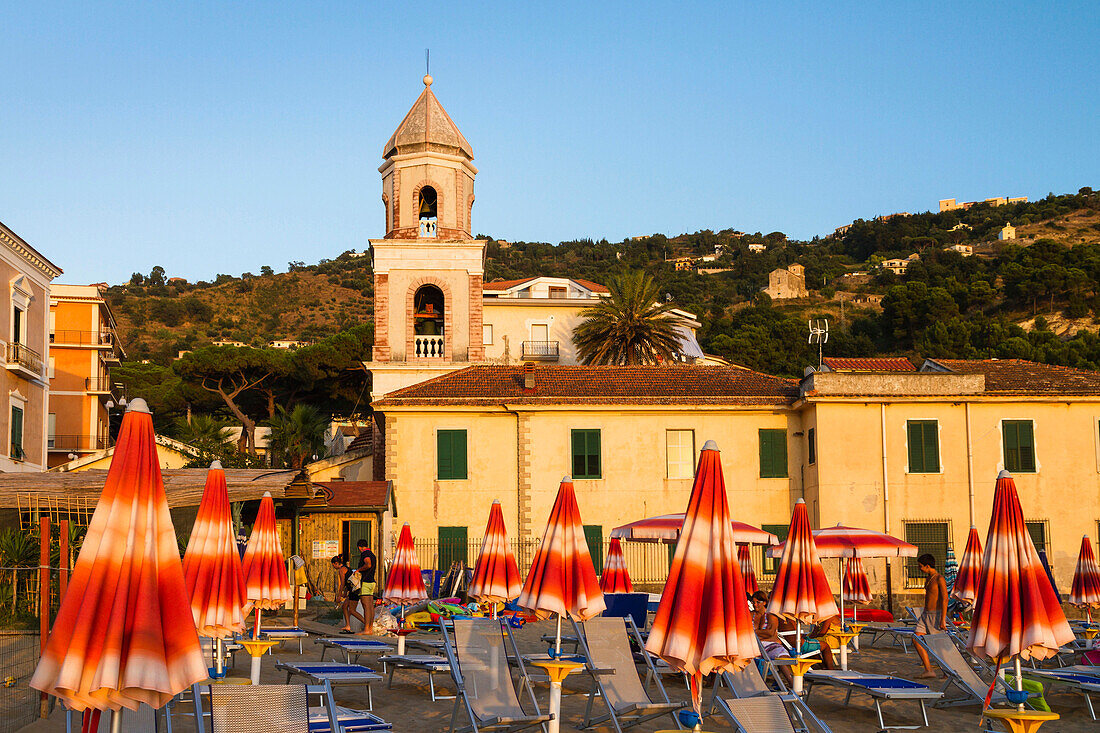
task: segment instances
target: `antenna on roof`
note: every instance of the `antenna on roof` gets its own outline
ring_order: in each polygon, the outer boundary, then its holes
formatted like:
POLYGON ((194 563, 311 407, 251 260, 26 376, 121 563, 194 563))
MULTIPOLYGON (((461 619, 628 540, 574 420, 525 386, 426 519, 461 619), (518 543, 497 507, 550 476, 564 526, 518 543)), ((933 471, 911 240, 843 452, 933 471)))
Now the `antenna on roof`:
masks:
POLYGON ((822 364, 822 345, 828 341, 828 319, 816 319, 808 321, 809 333, 808 343, 812 344, 816 343, 818 345, 819 357, 818 369, 820 369, 822 364))

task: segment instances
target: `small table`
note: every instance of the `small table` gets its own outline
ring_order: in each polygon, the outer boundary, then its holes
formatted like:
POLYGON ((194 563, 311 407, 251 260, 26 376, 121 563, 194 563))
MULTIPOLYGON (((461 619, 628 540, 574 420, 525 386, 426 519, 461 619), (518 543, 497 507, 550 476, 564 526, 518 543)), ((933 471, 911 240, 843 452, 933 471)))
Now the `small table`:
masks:
POLYGON ((223 677, 221 678, 207 678, 198 683, 200 685, 214 685, 218 684, 225 685, 248 685, 252 684, 250 678, 236 677, 223 677))
POLYGON ((853 621, 846 624, 846 628, 856 635, 853 638, 853 648, 858 651, 859 649, 860 635, 863 629, 869 625, 864 622, 853 621))
POLYGON ((258 686, 260 672, 261 658, 271 647, 279 643, 279 641, 270 639, 241 639, 238 641, 252 657, 251 664, 251 683, 258 686))
POLYGON ((839 652, 841 669, 847 671, 847 646, 850 641, 857 636, 857 632, 835 630, 837 631, 830 631, 826 636, 827 641, 836 641, 835 645, 839 652))
POLYGON ((544 669, 550 678, 550 698, 548 710, 552 717, 547 724, 547 733, 560 733, 560 724, 562 683, 567 675, 585 666, 577 662, 551 659, 547 660, 532 660, 529 664, 544 669))
POLYGON ((1043 723, 1061 718, 1058 713, 1031 710, 1021 711, 1014 709, 988 709, 983 711, 983 716, 1003 721, 1012 733, 1031 733, 1038 730, 1043 723))
POLYGON ((405 637, 417 631, 417 627, 403 627, 396 630, 395 633, 398 637, 397 652, 399 656, 405 654, 406 641, 405 637))
POLYGON ((773 660, 773 663, 791 667, 793 678, 792 692, 801 696, 803 693, 803 678, 806 672, 815 664, 819 663, 822 660, 785 657, 780 657, 773 660))

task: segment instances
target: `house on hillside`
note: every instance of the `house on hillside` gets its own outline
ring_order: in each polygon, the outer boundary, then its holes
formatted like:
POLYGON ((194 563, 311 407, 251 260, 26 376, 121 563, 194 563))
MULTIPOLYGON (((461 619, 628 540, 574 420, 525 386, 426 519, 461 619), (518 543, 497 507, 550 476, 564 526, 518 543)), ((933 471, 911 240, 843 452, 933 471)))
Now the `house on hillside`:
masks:
POLYGON ((905 273, 912 262, 916 261, 920 259, 919 254, 914 253, 903 259, 900 258, 888 259, 881 262, 880 267, 890 271, 899 276, 905 273))
POLYGON ((764 243, 750 243, 748 246, 748 250, 752 253, 761 253, 766 251, 767 247, 764 243))
MULTIPOLYGON (((196 447, 163 435, 155 434, 155 440, 158 463, 162 470, 182 468, 200 456, 201 452, 196 447)), ((69 472, 110 469, 115 447, 104 444, 101 449, 93 451, 82 451, 80 454, 69 452, 69 461, 52 466, 48 471, 55 472, 69 472)))
POLYGON ((676 271, 686 271, 692 269, 696 259, 692 257, 677 257, 667 259, 666 263, 673 265, 676 271))
POLYGON ((965 257, 973 256, 973 248, 971 245, 961 244, 954 244, 945 248, 945 251, 953 251, 958 253, 965 257))
POLYGON ((1002 228, 998 234, 998 239, 1003 241, 1016 239, 1016 228, 1009 223, 1004 227, 1002 228))
POLYGON ((808 296, 805 280, 804 267, 797 263, 793 263, 786 268, 779 268, 769 273, 769 286, 762 291, 774 300, 783 299, 803 298, 808 296))

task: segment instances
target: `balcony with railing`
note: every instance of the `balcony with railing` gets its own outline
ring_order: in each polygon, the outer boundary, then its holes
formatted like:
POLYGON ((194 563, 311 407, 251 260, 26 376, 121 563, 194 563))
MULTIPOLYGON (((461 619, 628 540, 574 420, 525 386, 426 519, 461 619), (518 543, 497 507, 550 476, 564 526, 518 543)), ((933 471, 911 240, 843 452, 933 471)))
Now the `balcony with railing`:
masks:
POLYGON ((414 335, 414 357, 418 359, 425 358, 443 359, 445 354, 443 335, 414 335))
POLYGON ((106 395, 112 394, 114 385, 108 377, 92 377, 84 379, 84 392, 106 395))
POLYGON ((48 435, 47 440, 48 450, 62 452, 89 452, 103 450, 110 446, 110 441, 107 436, 89 435, 77 435, 62 434, 58 435, 48 435))
POLYGON ((8 343, 6 351, 6 368, 20 373, 30 378, 41 379, 44 373, 44 365, 41 354, 21 343, 8 343))
POLYGON ((109 349, 113 348, 115 341, 114 333, 110 330, 91 331, 69 330, 57 330, 50 333, 50 343, 62 346, 70 346, 91 347, 109 349))
POLYGON ((526 341, 522 342, 522 355, 523 359, 551 361, 557 361, 559 358, 559 342, 555 340, 553 341, 526 341))

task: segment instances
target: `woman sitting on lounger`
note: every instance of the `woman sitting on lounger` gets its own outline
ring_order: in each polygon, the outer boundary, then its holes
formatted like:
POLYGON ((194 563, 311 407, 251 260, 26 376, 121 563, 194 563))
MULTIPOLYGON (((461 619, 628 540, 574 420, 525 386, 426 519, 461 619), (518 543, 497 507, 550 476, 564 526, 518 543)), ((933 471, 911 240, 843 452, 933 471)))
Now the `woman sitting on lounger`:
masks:
MULTIPOLYGON (((766 656, 770 659, 786 656, 787 652, 779 637, 780 620, 778 616, 766 612, 768 597, 764 591, 758 590, 752 595, 754 628, 766 656)), ((780 671, 789 686, 794 682, 790 669, 785 666, 781 666, 780 671)))

